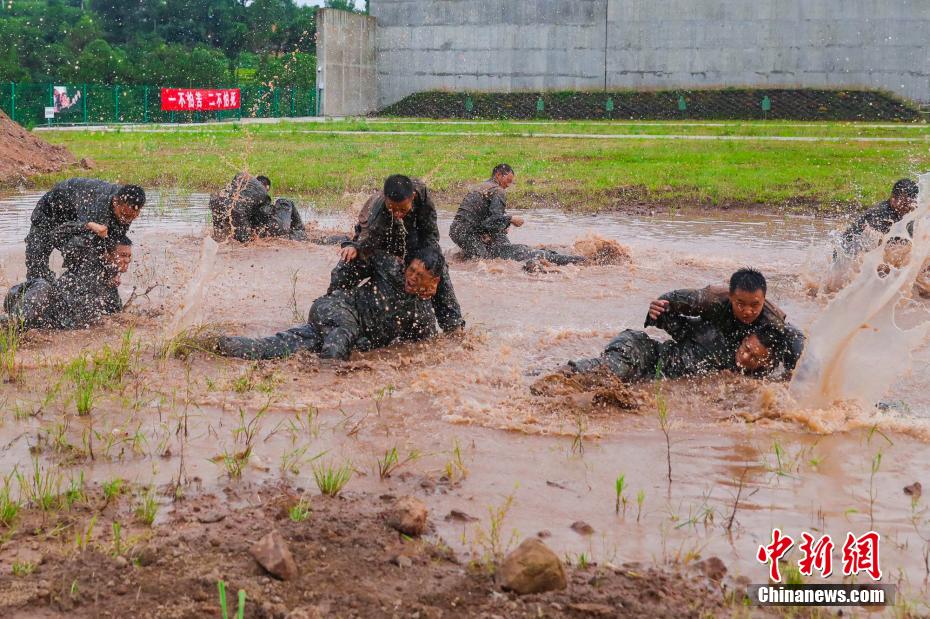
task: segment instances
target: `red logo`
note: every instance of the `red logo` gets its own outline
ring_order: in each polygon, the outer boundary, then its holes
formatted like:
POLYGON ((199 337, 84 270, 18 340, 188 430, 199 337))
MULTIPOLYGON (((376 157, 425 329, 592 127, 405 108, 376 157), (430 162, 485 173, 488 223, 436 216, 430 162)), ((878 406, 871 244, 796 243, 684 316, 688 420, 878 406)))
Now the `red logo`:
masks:
MULTIPOLYGON (((842 549, 842 571, 844 576, 853 576, 865 571, 875 582, 881 579, 879 552, 880 535, 876 532, 870 531, 857 538, 849 531, 842 549)), ((815 570, 825 579, 833 574, 833 551, 835 546, 829 534, 817 539, 806 531, 801 534, 802 541, 798 547, 803 555, 798 562, 800 575, 812 576, 815 570)), ((769 577, 772 582, 782 582, 778 561, 786 555, 795 543, 791 536, 783 535, 780 529, 774 528, 772 534, 772 543, 759 546, 756 557, 761 564, 769 564, 769 577)))

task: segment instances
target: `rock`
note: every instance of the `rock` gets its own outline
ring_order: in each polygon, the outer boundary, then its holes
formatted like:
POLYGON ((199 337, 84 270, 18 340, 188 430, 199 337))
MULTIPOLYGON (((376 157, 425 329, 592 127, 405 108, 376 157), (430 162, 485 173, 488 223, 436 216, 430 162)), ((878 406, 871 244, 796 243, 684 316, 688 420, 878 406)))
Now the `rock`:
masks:
POLYGON ((127 560, 124 556, 120 555, 115 558, 114 563, 119 567, 125 567, 129 564, 127 560))
POLYGON ((445 521, 464 522, 474 522, 479 520, 463 511, 454 509, 449 512, 449 514, 445 517, 445 521))
POLYGON ((302 607, 291 610, 291 612, 286 615, 285 619, 321 619, 326 615, 316 606, 310 606, 308 607, 302 607))
POLYGON ((706 559, 694 563, 694 567, 700 571, 712 581, 720 582, 726 576, 728 569, 723 561, 719 557, 713 556, 706 559))
POLYGON ((522 595, 564 589, 567 585, 564 569, 558 556, 537 538, 527 538, 504 559, 498 571, 499 582, 502 588, 522 595))
POLYGON ((386 521, 388 525, 402 533, 414 537, 419 536, 426 530, 428 513, 427 507, 424 503, 413 497, 406 496, 398 499, 386 513, 386 521))
POLYGON ((917 481, 912 484, 904 487, 903 491, 905 495, 911 496, 915 501, 919 499, 922 494, 922 487, 921 482, 917 481))
POLYGON ((145 567, 154 564, 158 558, 158 552, 155 546, 151 545, 147 545, 140 549, 136 557, 139 565, 145 567))
POLYGON ((250 554, 264 569, 274 576, 283 580, 291 580, 297 577, 298 569, 295 561, 283 538, 278 531, 274 530, 266 535, 250 548, 250 554))
POLYGON ((408 568, 412 567, 413 563, 412 559, 405 555, 397 555, 392 558, 390 562, 397 566, 401 568, 408 568))
POLYGON ((207 524, 219 522, 226 518, 226 514, 221 512, 217 510, 213 510, 202 514, 198 514, 196 518, 200 523, 207 524))
POLYGON ((587 536, 592 535, 595 531, 593 527, 589 524, 583 521, 577 521, 572 524, 570 528, 578 534, 587 536))
POLYGON ((541 530, 536 534, 538 538, 544 539, 550 537, 552 535, 551 531, 547 530, 541 530))

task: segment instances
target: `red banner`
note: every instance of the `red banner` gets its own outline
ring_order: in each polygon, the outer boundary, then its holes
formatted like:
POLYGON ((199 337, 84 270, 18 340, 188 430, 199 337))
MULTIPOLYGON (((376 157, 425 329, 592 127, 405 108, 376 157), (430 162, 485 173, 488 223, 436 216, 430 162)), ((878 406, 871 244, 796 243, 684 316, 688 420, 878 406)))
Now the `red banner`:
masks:
POLYGON ((164 88, 161 91, 161 110, 166 111, 212 111, 236 109, 240 108, 240 89, 186 89, 164 88))

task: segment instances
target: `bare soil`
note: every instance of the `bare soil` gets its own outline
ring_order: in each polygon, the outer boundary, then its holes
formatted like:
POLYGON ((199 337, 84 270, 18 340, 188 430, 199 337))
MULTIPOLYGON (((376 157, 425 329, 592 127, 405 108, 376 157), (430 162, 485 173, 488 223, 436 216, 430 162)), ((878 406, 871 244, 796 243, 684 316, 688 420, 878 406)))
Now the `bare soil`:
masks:
POLYGON ((51 145, 28 131, 13 121, 0 110, 0 186, 9 186, 25 183, 32 175, 55 172, 77 163, 75 156, 64 146, 51 145))
POLYGON ((0 615, 7 617, 221 617, 217 581, 225 580, 230 617, 235 615, 237 591, 246 591, 245 617, 369 617, 380 616, 447 617, 457 616, 506 617, 554 616, 667 617, 727 616, 739 610, 736 594, 744 586, 725 577, 726 567, 715 557, 687 567, 649 567, 632 563, 568 567, 567 590, 522 596, 503 592, 484 566, 465 564, 438 538, 430 534, 420 539, 405 538, 384 524, 383 511, 395 497, 351 494, 336 498, 312 497, 310 517, 301 522, 292 521, 287 512, 298 501, 299 489, 268 486, 257 488, 243 484, 227 487, 222 497, 209 494, 173 501, 165 521, 151 528, 133 522, 130 495, 107 504, 99 490, 61 512, 23 512, 9 542, 3 547, 0 581, 0 615), (249 554, 250 545, 275 528, 282 535, 298 565, 299 575, 294 581, 281 581, 267 573, 249 554), (74 537, 87 530, 96 513, 91 540, 83 549, 74 537), (12 575, 12 562, 36 566, 29 575, 12 575), (113 521, 123 521, 120 545, 114 544, 113 521))

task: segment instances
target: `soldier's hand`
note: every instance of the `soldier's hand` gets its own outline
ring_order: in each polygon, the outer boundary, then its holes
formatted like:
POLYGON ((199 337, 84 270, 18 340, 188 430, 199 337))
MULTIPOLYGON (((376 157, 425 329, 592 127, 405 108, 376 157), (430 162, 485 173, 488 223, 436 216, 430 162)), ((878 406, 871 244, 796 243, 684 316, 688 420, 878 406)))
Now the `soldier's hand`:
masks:
POLYGON ((346 262, 350 262, 357 258, 358 252, 356 248, 351 246, 346 246, 341 249, 340 254, 341 259, 346 262))
POLYGON ((650 319, 656 320, 668 309, 669 305, 669 301, 665 300, 655 300, 650 303, 649 310, 648 314, 650 319))
POLYGON ((523 226, 525 222, 523 218, 518 216, 512 216, 511 219, 511 225, 518 227, 519 227, 523 226))
POLYGON ((108 226, 93 222, 88 222, 85 227, 92 232, 101 238, 107 238, 108 234, 108 226))

